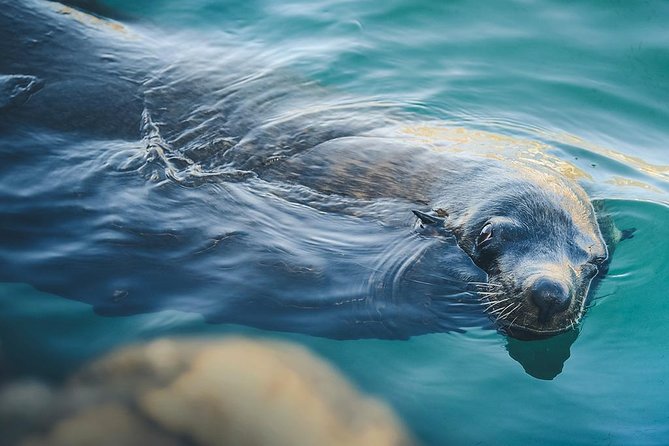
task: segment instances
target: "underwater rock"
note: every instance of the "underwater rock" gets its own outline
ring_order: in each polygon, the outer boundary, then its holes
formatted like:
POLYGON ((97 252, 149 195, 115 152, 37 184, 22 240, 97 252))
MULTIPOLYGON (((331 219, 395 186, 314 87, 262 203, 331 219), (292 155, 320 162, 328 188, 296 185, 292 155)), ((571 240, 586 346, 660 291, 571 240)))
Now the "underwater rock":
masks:
POLYGON ((176 446, 184 443, 172 438, 167 434, 158 431, 122 404, 111 403, 108 404, 85 409, 73 416, 59 422, 54 425, 47 436, 30 438, 20 444, 22 446, 86 446, 153 445, 176 446))
POLYGON ((206 446, 223 445, 405 445, 413 444, 406 430, 388 406, 378 400, 362 395, 334 368, 302 347, 282 342, 230 338, 223 340, 159 340, 118 350, 87 366, 77 373, 60 389, 37 388, 37 384, 14 383, 0 392, 0 423, 24 419, 19 425, 27 425, 26 417, 32 416, 23 407, 21 394, 46 395, 30 430, 39 435, 22 433, 14 436, 21 446, 102 445, 177 445, 194 444, 206 446))

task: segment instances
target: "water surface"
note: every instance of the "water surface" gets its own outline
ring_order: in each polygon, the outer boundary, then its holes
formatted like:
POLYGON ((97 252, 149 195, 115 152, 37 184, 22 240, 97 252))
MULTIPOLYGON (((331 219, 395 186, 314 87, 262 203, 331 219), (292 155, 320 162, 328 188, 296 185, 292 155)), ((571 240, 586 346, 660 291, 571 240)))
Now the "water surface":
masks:
MULTIPOLYGON (((417 252, 429 258, 436 242, 414 231, 406 203, 399 199, 363 204, 316 197, 307 189, 274 186, 246 176, 243 169, 224 169, 213 161, 196 170, 179 156, 212 161, 202 141, 211 135, 152 134, 151 121, 133 138, 109 138, 34 126, 0 127, 0 201, 2 212, 0 341, 3 379, 31 376, 57 380, 105 350, 133 341, 173 334, 244 334, 286 338, 307 345, 333 362, 365 390, 388 400, 424 444, 665 444, 669 441, 668 388, 669 314, 666 303, 669 268, 666 224, 669 220, 669 105, 669 32, 665 26, 669 13, 667 2, 405 2, 217 2, 213 0, 134 2, 110 0, 99 3, 130 28, 165 40, 152 43, 160 52, 179 47, 178 58, 218 80, 243 67, 264 67, 272 85, 254 104, 281 104, 286 94, 294 95, 288 113, 297 113, 301 91, 306 91, 303 112, 321 106, 312 116, 343 123, 345 129, 382 121, 397 132, 430 141, 446 141, 446 150, 488 150, 508 156, 535 157, 578 179, 594 198, 601 199, 620 228, 636 228, 635 237, 620 244, 578 332, 546 341, 524 342, 510 340, 493 330, 485 317, 463 304, 462 312, 425 311, 426 295, 434 302, 462 284, 442 283, 441 292, 420 284, 446 266, 461 272, 471 269, 463 258, 433 259, 411 270, 417 252), (185 151, 162 153, 150 144, 155 137, 183 137, 185 151), (386 298, 409 293, 413 298, 405 306, 382 300, 354 300, 380 292, 386 298), (253 313, 238 310, 251 298, 270 303, 253 313), (366 109, 365 118, 350 119, 347 109, 366 109), (286 306, 288 288, 295 301, 286 306), (239 64, 226 71, 229 60, 239 64)), ((157 110, 149 110, 157 126, 171 118, 157 110)))

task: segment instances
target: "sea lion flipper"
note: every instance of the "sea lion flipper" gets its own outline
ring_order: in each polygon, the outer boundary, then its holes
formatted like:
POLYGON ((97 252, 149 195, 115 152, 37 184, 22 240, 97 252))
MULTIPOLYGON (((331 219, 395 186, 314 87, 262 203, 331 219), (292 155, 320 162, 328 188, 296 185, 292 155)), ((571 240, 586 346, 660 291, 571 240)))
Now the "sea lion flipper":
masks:
POLYGON ((591 201, 596 211, 598 225, 609 250, 609 255, 613 254, 618 244, 625 240, 633 238, 636 231, 635 227, 623 229, 618 228, 611 213, 607 208, 606 201, 601 199, 595 199, 591 201))
POLYGON ((621 241, 629 239, 634 238, 634 233, 636 232, 637 228, 633 227, 634 228, 629 228, 621 230, 620 241, 621 241))

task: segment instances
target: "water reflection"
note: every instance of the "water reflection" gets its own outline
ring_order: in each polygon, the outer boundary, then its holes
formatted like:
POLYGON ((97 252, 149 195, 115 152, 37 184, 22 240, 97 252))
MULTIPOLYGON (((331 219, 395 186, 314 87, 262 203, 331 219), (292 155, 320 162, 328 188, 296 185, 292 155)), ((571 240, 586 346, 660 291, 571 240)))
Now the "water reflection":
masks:
POLYGON ((506 347, 510 357, 517 361, 522 366, 526 373, 536 378, 544 380, 551 380, 558 376, 563 370, 564 364, 570 357, 570 350, 572 345, 576 340, 580 330, 577 328, 554 337, 540 340, 526 341, 508 337, 506 347))

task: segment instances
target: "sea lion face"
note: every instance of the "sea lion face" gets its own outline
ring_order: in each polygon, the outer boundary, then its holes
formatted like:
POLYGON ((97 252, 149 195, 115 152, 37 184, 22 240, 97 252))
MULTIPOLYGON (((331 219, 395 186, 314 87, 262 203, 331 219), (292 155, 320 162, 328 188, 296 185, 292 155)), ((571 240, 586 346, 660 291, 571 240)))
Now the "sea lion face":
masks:
POLYGON ((504 330, 515 337, 526 338, 541 338, 561 333, 575 326, 583 315, 590 283, 603 268, 608 257, 607 247, 601 235, 592 206, 582 190, 564 192, 561 188, 537 188, 524 186, 519 190, 487 200, 466 218, 466 223, 455 231, 461 245, 479 267, 488 274, 488 284, 479 285, 479 292, 486 308, 504 330))

